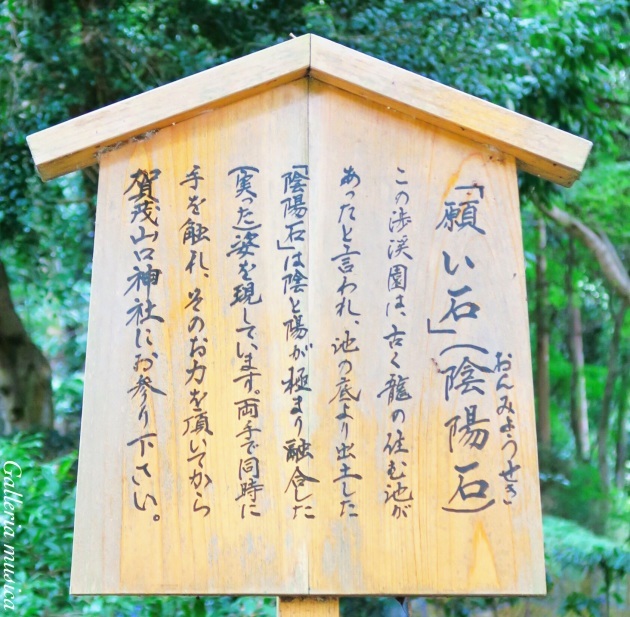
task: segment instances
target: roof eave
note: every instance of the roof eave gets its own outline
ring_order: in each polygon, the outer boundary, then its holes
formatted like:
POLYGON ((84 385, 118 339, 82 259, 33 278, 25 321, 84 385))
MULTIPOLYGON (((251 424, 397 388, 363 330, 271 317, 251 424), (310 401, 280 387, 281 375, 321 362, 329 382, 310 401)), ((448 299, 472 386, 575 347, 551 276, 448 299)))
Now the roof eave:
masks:
POLYGON ((229 104, 307 75, 310 64, 310 35, 305 35, 162 86, 94 111, 28 136, 27 141, 39 175, 45 181, 97 163, 99 153, 125 142, 190 118, 211 109, 229 104))
POLYGON ((47 180, 95 163, 100 152, 132 139, 181 121, 205 111, 237 101, 262 91, 309 75, 317 79, 429 123, 478 143, 489 145, 515 157, 523 170, 568 187, 580 176, 592 144, 588 141, 555 128, 314 35, 305 35, 125 100, 34 134, 27 138, 37 168, 42 179, 47 180), (182 87, 187 94, 181 96, 182 87))

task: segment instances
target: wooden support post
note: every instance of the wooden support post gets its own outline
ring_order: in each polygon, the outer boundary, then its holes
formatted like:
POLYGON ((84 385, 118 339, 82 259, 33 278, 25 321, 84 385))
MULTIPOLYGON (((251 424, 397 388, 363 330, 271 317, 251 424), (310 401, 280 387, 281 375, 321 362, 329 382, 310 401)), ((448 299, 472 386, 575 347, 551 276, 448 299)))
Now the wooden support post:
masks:
POLYGON ((339 617, 339 598, 317 597, 278 597, 277 608, 277 617, 339 617))

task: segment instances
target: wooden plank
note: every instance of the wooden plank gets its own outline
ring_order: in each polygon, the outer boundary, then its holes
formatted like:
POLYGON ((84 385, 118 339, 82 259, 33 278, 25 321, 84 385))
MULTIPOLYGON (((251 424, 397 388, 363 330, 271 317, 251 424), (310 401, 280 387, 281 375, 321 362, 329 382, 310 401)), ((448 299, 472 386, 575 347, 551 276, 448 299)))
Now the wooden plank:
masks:
POLYGON ((282 173, 306 158, 307 81, 301 79, 166 129, 146 143, 132 143, 102 157, 84 422, 71 585, 74 593, 139 593, 243 594, 308 593, 307 552, 300 542, 308 536, 308 521, 293 521, 286 488, 290 472, 281 455, 289 421, 281 380, 289 350, 281 318, 292 310, 286 301, 279 307, 273 299, 282 296, 284 256, 275 249, 283 228, 282 173), (263 516, 257 517, 248 494, 239 499, 247 475, 241 463, 250 457, 242 443, 250 416, 239 413, 236 401, 259 399, 251 453, 261 459, 259 483, 265 491, 253 494, 263 516), (148 320, 137 329, 129 311, 139 304, 147 315, 146 287, 134 284, 134 267, 145 271, 148 265, 161 272, 150 294, 154 314, 165 321, 148 320), (257 265, 248 275, 264 295, 261 304, 246 305, 246 321, 257 329, 248 331, 240 302, 230 307, 240 275, 257 265), (150 213, 158 226, 143 218, 144 199, 129 200, 141 190, 131 178, 138 170, 160 170, 150 189, 156 200, 150 213), (253 205, 235 198, 237 173, 228 173, 242 164, 262 170, 251 183, 260 200, 253 205), (226 255, 250 220, 257 224, 256 255, 240 260, 226 255), (237 354, 253 353, 255 388, 249 395, 239 378, 245 359, 237 354), (199 164, 198 215, 189 206, 190 184, 179 184, 199 164), (195 417, 197 404, 207 412, 211 434, 194 432, 187 418, 195 417), (207 230, 208 241, 183 238, 189 220, 207 230), (138 390, 138 379, 148 377, 160 392, 138 390), (203 300, 198 306, 200 322, 189 303, 197 288, 203 300), (127 445, 148 432, 157 434, 146 442, 143 455, 139 444, 127 445), (148 235, 158 231, 159 237, 134 243, 142 234, 141 226, 148 235), (187 384, 195 360, 203 366, 187 384), (197 473, 201 486, 190 486, 197 473), (194 268, 186 270, 196 250, 194 268), (192 398, 191 386, 200 392, 192 398))
POLYGON ((339 617, 339 598, 309 597, 279 597, 277 601, 277 617, 339 617))
POLYGON ((428 122, 478 143, 490 145, 515 157, 524 171, 569 187, 580 175, 591 147, 591 142, 410 72, 314 35, 312 35, 310 75, 315 78, 428 122))
POLYGON ((114 147, 132 138, 137 138, 147 132, 158 130, 203 112, 253 95, 267 88, 286 83, 305 75, 308 69, 310 56, 310 37, 306 35, 146 92, 76 118, 29 136, 27 140, 38 172, 44 181, 96 163, 98 152, 114 147))
MULTIPOLYGON (((88 421, 81 423, 79 457, 82 462, 78 471, 70 593, 75 593, 77 579, 81 582, 79 587, 83 593, 98 593, 104 590, 115 590, 119 588, 118 573, 122 543, 122 513, 116 488, 109 497, 103 494, 104 487, 120 487, 123 472, 121 456, 112 455, 118 448, 120 417, 112 417, 103 401, 104 392, 96 385, 102 380, 103 359, 99 352, 102 347, 103 333, 108 332, 115 336, 120 329, 119 317, 112 309, 112 304, 103 294, 104 290, 115 288, 118 271, 109 265, 116 259, 110 241, 113 234, 107 221, 111 218, 111 205, 120 199, 114 187, 116 183, 115 179, 124 175, 126 168, 124 163, 106 166, 101 170, 96 215, 96 225, 89 318, 85 379, 83 409, 88 411, 88 421), (86 543, 82 538, 99 538, 94 542, 86 543), (91 410, 101 408, 103 413, 92 415, 91 410), (107 544, 98 540, 107 537, 107 544)), ((122 357, 113 349, 110 374, 114 381, 122 379, 122 357)))
POLYGON ((301 79, 166 128, 149 141, 133 143, 103 155, 98 218, 72 581, 72 593, 322 596, 359 595, 544 594, 544 566, 521 234, 514 159, 316 80, 301 79), (503 379, 512 412, 502 402, 503 379), (427 321, 448 332, 430 333, 427 321), (475 365, 455 370, 468 357, 475 365), (460 512, 472 502, 478 511, 460 512))
POLYGON ((490 594, 545 593, 543 553, 525 282, 515 161, 474 143, 314 80, 309 101, 311 191, 310 234, 310 332, 316 344, 311 351, 312 404, 317 413, 318 439, 313 438, 316 460, 329 460, 330 468, 318 478, 329 486, 325 501, 316 495, 319 518, 314 521, 315 544, 311 547, 310 592, 322 594, 384 594, 411 595, 483 593, 490 594), (513 407, 518 410, 518 497, 509 505, 502 502, 506 486, 499 474, 505 469, 504 416, 498 413, 502 394, 483 372, 484 394, 461 386, 445 399, 449 367, 469 356, 478 365, 496 366, 496 352, 512 353, 513 407), (448 202, 463 212, 460 186, 479 185, 484 193, 476 207, 483 235, 468 226, 441 228, 448 202), (488 508, 476 513, 449 512, 443 508, 463 509, 456 467, 477 463, 479 474, 469 480, 489 482, 487 499, 469 499, 488 508), (464 433, 458 431, 449 453, 449 426, 465 430, 466 408, 474 408, 489 438, 480 451, 459 440, 464 433), (475 318, 443 319, 456 297, 458 305, 472 300, 480 308, 475 318), (354 253, 352 274, 337 269, 346 246, 354 253), (346 408, 333 399, 342 380, 351 388, 346 408), (407 290, 396 291, 402 284, 391 267, 406 266, 407 290), (346 334, 358 351, 334 353, 346 334), (399 346, 390 346, 394 329, 406 332, 399 346), (460 265, 453 277, 445 271, 444 252, 450 254, 450 270, 460 265), (406 238, 408 248, 393 260, 398 242, 406 238), (338 316, 343 287, 350 306, 338 316), (467 344, 488 350, 486 354, 470 349, 448 347, 467 344), (340 480, 346 463, 357 476, 340 480), (428 334, 427 322, 431 318, 434 328, 452 332, 428 334), (347 178, 350 166, 360 177, 360 184, 347 178), (352 457, 344 458, 344 444, 353 446, 352 457), (400 221, 402 206, 412 222, 400 221))
POLYGON ((313 77, 428 122, 479 143, 491 145, 515 157, 523 170, 569 187, 580 174, 591 147, 590 142, 420 76, 313 35, 305 35, 298 38, 138 95, 32 135, 27 138, 38 172, 44 181, 95 163, 100 152, 196 115, 298 78, 310 73, 313 77))

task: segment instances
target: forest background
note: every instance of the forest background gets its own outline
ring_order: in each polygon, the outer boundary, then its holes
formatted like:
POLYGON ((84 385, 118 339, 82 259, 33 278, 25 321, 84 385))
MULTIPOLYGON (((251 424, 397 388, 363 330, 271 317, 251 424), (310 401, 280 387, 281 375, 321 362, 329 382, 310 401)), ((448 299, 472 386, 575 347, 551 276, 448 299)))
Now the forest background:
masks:
MULTIPOLYGON (((23 498, 15 541, 16 614, 23 615, 273 615, 274 599, 196 598, 70 598, 68 591, 96 195, 97 169, 93 167, 45 184, 36 176, 25 136, 121 99, 310 31, 591 140, 595 143, 583 177, 569 190, 523 175, 519 178, 533 352, 548 581, 552 593, 547 600, 461 599, 418 600, 411 605, 420 614, 467 615, 491 610, 496 615, 505 610, 530 615, 573 614, 594 616, 629 613, 630 517, 628 450, 630 391, 630 231, 628 203, 630 187, 628 38, 630 34, 627 0, 460 0, 442 1, 356 0, 303 2, 280 0, 2 0, 0 7, 0 429, 0 460, 20 461, 24 469, 20 485, 23 498)), ((396 602, 383 599, 350 599, 341 604, 344 615, 396 615, 396 602)))

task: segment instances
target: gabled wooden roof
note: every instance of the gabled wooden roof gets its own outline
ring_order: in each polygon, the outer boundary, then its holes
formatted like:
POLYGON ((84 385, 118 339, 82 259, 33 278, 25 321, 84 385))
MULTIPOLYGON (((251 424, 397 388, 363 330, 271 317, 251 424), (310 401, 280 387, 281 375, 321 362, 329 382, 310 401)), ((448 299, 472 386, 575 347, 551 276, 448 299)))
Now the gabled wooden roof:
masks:
POLYGON ((314 35, 309 34, 210 69, 100 109, 29 136, 27 140, 38 171, 44 181, 96 163, 99 153, 132 139, 192 117, 204 111, 231 103, 270 88, 308 76, 371 100, 479 143, 490 145, 515 157, 521 169, 568 187, 579 177, 591 147, 591 142, 511 111, 314 35))

